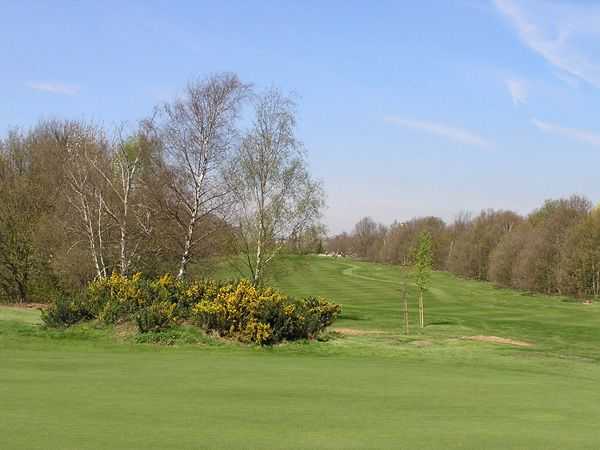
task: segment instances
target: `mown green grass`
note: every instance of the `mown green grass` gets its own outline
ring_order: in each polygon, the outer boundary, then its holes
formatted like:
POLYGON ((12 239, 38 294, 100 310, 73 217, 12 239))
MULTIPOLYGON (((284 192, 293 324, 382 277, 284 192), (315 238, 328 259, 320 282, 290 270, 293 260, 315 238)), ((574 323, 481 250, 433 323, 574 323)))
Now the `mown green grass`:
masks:
POLYGON ((600 433, 596 423, 600 413, 600 311, 596 305, 581 305, 558 298, 531 296, 453 277, 443 273, 435 273, 426 300, 427 329, 403 336, 400 291, 403 281, 408 286, 415 322, 414 291, 410 274, 397 267, 319 257, 285 258, 274 273, 273 282, 293 295, 323 295, 343 304, 343 317, 334 326, 358 330, 356 337, 343 334, 323 342, 289 344, 270 349, 203 341, 196 345, 162 346, 138 344, 133 340, 120 338, 114 330, 85 325, 64 332, 39 329, 37 312, 0 308, 0 448, 81 449, 132 448, 356 448, 455 449, 599 449, 600 433), (531 342, 534 346, 523 348, 465 340, 471 335, 493 335, 531 342))
MULTIPOLYGON (((427 327, 423 334, 432 338, 457 337, 473 335, 493 335, 531 342, 535 344, 531 351, 554 353, 561 356, 569 355, 600 360, 600 303, 589 305, 563 297, 551 297, 497 288, 488 283, 459 279, 448 273, 437 272, 432 274, 429 291, 425 295, 426 321, 427 327)), ((301 295, 320 294, 344 305, 342 318, 335 326, 400 333, 403 329, 401 293, 403 285, 407 287, 412 328, 411 332, 418 335, 416 294, 412 274, 401 267, 368 263, 344 259, 332 260, 325 257, 289 258, 277 268, 273 276, 275 284, 286 291, 301 295)))

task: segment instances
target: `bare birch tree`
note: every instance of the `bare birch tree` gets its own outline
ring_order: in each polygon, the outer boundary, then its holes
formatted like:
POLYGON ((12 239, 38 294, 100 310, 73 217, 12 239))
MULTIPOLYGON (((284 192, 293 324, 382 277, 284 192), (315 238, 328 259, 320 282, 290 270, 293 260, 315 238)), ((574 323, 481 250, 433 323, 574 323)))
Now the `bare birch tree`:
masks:
POLYGON ((273 88, 255 99, 255 114, 253 126, 243 138, 228 177, 236 202, 236 227, 241 252, 244 256, 246 264, 255 285, 259 285, 263 279, 265 269, 278 253, 289 237, 297 234, 317 221, 324 203, 322 186, 313 180, 309 173, 301 145, 295 135, 295 103, 273 88))
POLYGON ((241 105, 249 90, 235 74, 220 74, 189 84, 182 97, 163 107, 160 134, 167 156, 167 161, 171 174, 169 186, 172 193, 172 201, 169 207, 170 213, 180 229, 181 255, 178 272, 178 278, 184 277, 196 243, 208 237, 214 230, 208 226, 200 232, 197 227, 207 218, 220 212, 226 202, 228 191, 222 176, 222 169, 237 135, 236 123, 241 105))
POLYGON ((132 235, 132 221, 134 217, 138 220, 136 225, 140 225, 143 230, 148 230, 149 226, 147 215, 143 221, 137 211, 133 211, 134 208, 141 209, 142 213, 147 212, 142 202, 134 198, 136 194, 141 171, 143 146, 137 137, 123 138, 119 131, 116 141, 113 145, 109 157, 108 164, 87 154, 88 161, 94 167, 105 186, 106 195, 99 198, 102 207, 108 216, 119 229, 119 268, 121 274, 128 275, 132 261, 136 254, 138 242, 134 245, 132 235))
POLYGON ((82 231, 87 241, 91 258, 98 278, 103 278, 107 276, 107 268, 104 256, 104 241, 108 228, 104 205, 104 193, 99 185, 94 167, 101 165, 102 153, 99 149, 100 143, 104 138, 98 129, 76 123, 65 123, 61 130, 56 129, 56 137, 66 148, 65 172, 68 186, 67 199, 79 220, 72 229, 77 235, 82 231))

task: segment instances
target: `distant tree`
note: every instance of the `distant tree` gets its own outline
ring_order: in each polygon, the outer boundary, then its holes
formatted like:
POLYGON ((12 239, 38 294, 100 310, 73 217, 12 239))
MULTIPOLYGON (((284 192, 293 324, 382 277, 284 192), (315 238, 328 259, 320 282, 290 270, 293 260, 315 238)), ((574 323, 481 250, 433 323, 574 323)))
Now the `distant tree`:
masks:
POLYGON ((600 296, 600 210, 595 209, 584 220, 573 227, 567 233, 561 254, 562 259, 560 266, 563 273, 561 277, 561 287, 564 293, 572 295, 596 297, 600 296))
POLYGON ((463 210, 456 215, 453 223, 448 227, 447 232, 449 241, 448 250, 445 266, 447 269, 451 260, 452 262, 454 255, 454 250, 457 240, 461 239, 471 228, 472 220, 472 216, 470 212, 463 210))
POLYGON ((377 240, 378 234, 378 224, 370 217, 364 217, 357 222, 355 226, 352 234, 354 242, 354 251, 357 256, 362 257, 367 257, 369 253, 373 253, 373 248, 377 240))
POLYGON ((542 207, 530 214, 527 220, 533 231, 525 242, 516 260, 513 275, 513 287, 550 294, 562 294, 566 273, 562 268, 563 254, 568 248, 564 245, 570 229, 583 221, 589 215, 591 208, 591 201, 579 196, 572 196, 568 199, 550 200, 546 201, 542 207))
POLYGON ((523 248, 527 246, 529 241, 535 239, 531 225, 527 221, 518 225, 510 232, 505 234, 501 239, 490 255, 488 274, 488 279, 500 286, 507 287, 512 287, 515 281, 515 268, 520 254, 523 248))
POLYGON ((484 210, 469 223, 465 224, 463 230, 455 237, 451 253, 448 259, 448 270, 459 275, 480 280, 487 280, 489 268, 490 255, 505 234, 510 232, 518 224, 523 220, 519 215, 511 211, 504 211, 484 210))
POLYGON ((344 256, 349 256, 352 252, 352 237, 347 232, 343 232, 332 237, 328 239, 326 243, 326 247, 328 252, 344 256))
POLYGON ((419 310, 419 322, 420 328, 424 328, 424 303, 423 299, 424 293, 427 290, 431 274, 432 264, 432 242, 431 235, 427 232, 422 232, 419 237, 415 255, 415 260, 416 282, 418 292, 419 310))
POLYGON ((299 254, 319 254, 323 253, 323 239, 326 234, 324 225, 319 224, 315 224, 305 228, 305 229, 290 236, 287 243, 289 252, 299 254))
POLYGON ((431 234, 432 240, 433 267, 437 269, 444 269, 448 254, 449 236, 447 228, 443 220, 436 217, 424 217, 422 218, 415 218, 403 223, 395 222, 388 228, 383 244, 381 259, 386 262, 408 265, 412 264, 419 236, 422 232, 426 231, 431 234))

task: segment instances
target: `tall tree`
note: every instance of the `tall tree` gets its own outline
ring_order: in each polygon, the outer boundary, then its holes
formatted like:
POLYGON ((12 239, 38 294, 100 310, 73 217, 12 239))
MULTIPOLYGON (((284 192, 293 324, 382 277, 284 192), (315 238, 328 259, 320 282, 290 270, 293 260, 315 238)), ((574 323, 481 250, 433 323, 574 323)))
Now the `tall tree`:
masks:
POLYGON ((4 147, 0 153, 0 294, 11 302, 14 298, 21 302, 26 302, 29 298, 30 279, 34 268, 35 252, 32 240, 34 229, 33 225, 37 220, 38 211, 36 206, 40 198, 35 185, 31 185, 31 164, 30 155, 23 137, 14 131, 8 138, 4 147))
POLYGON ((98 173, 98 168, 102 166, 108 173, 108 145, 102 130, 93 126, 76 122, 65 122, 54 127, 55 138, 65 149, 65 169, 68 188, 65 193, 67 200, 77 218, 68 226, 75 237, 74 247, 78 244, 81 236, 86 240, 91 258, 98 278, 105 278, 108 273, 107 262, 105 258, 106 242, 109 231, 109 226, 106 215, 105 200, 106 193, 98 173))
POLYGON ((320 216, 320 211, 324 203, 322 186, 310 176, 301 145, 295 135, 296 120, 294 102, 274 88, 254 99, 254 124, 244 137, 229 172, 228 178, 236 203, 236 233, 240 251, 245 257, 246 264, 255 285, 262 283, 265 270, 291 236, 297 236, 301 231, 314 224, 320 216))
POLYGON ((235 74, 219 74, 189 84, 181 97, 171 103, 164 105, 161 111, 160 135, 166 151, 168 168, 171 173, 169 185, 172 196, 167 206, 171 216, 180 230, 179 244, 181 249, 178 278, 184 277, 196 244, 215 231, 210 225, 210 217, 221 212, 226 203, 228 191, 222 176, 223 164, 227 159, 237 136, 236 122, 243 99, 247 96, 249 87, 241 82, 235 74), (204 224, 204 229, 198 230, 200 222, 204 224))
POLYGON ((56 283, 50 266, 54 250, 44 238, 50 234, 49 230, 56 231, 54 217, 56 211, 57 193, 61 185, 61 161, 44 127, 37 127, 26 133, 11 131, 4 143, 0 140, 0 297, 11 302, 45 301, 44 290, 52 289, 56 283))
MULTIPOLYGON (((137 195, 143 157, 145 147, 137 136, 131 136, 124 139, 119 131, 116 141, 104 159, 92 158, 87 154, 89 162, 97 172, 101 181, 105 186, 100 190, 106 193, 100 197, 101 206, 119 230, 119 268, 121 274, 128 275, 132 261, 136 254, 137 246, 132 243, 132 215, 136 213, 135 209, 141 209, 146 212, 143 203, 137 195)), ((145 221, 139 220, 135 225, 142 225, 146 230, 149 225, 145 221)))

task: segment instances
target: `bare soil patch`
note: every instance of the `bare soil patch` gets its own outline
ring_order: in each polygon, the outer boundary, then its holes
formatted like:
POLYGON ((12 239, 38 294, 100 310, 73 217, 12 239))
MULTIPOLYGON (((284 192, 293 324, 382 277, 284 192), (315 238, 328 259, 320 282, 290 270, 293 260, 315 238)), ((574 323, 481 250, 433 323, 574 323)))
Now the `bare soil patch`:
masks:
POLYGON ((385 334, 385 332, 380 330, 366 330, 350 328, 333 328, 330 330, 344 335, 353 336, 359 336, 378 335, 385 334))
POLYGON ((0 307, 18 308, 23 309, 44 309, 48 308, 48 304, 38 303, 10 303, 8 304, 0 304, 0 307))
POLYGON ((137 329, 135 324, 131 322, 124 322, 116 325, 115 330, 116 336, 120 339, 125 339, 134 336, 136 333, 137 329))
POLYGON ((409 342, 409 344, 420 348, 423 347, 428 347, 434 344, 433 343, 433 342, 429 340, 417 340, 409 342))
POLYGON ((530 342, 514 340, 509 338, 505 338, 496 336, 476 335, 478 336, 468 336, 463 338, 465 339, 477 341, 489 342, 499 344, 510 345, 522 347, 530 347, 534 345, 534 344, 530 342))

